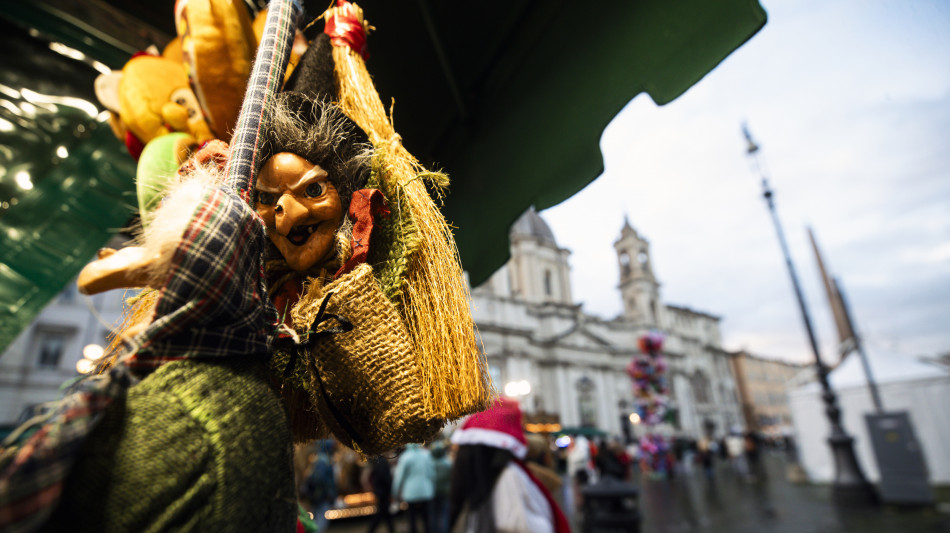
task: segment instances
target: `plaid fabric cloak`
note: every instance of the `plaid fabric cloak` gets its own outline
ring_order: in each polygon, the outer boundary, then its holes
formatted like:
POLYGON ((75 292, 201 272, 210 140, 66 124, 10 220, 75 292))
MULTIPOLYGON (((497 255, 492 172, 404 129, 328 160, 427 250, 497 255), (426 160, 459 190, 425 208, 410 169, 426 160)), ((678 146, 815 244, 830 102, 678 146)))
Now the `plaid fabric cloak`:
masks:
POLYGON ((268 357, 271 337, 277 315, 264 290, 262 270, 262 255, 266 238, 263 222, 241 198, 229 191, 209 188, 192 218, 172 259, 172 265, 152 323, 135 341, 128 357, 106 374, 83 379, 47 414, 29 421, 11 434, 0 450, 0 530, 7 532, 35 531, 43 525, 55 508, 77 453, 106 408, 152 371, 165 363, 191 358, 268 357))

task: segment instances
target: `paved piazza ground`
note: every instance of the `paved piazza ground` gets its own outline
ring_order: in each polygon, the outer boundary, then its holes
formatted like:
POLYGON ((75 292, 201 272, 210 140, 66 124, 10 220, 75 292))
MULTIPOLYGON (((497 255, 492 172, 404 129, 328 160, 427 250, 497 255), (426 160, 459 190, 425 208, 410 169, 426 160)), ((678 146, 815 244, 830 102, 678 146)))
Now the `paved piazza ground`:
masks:
MULTIPOLYGON (((939 491, 937 508, 926 509, 905 509, 886 507, 867 509, 841 509, 832 504, 828 486, 789 483, 786 478, 786 462, 780 454, 767 454, 764 458, 765 475, 760 475, 753 481, 740 479, 724 464, 720 464, 711 480, 695 469, 672 479, 639 479, 641 512, 643 516, 641 532, 648 533, 714 532, 719 533, 836 533, 840 532, 875 533, 925 533, 950 532, 950 491, 939 491)), ((327 530, 331 533, 367 532, 368 519, 333 522, 327 530)), ((409 532, 404 512, 396 520, 397 532, 409 532)), ((577 512, 571 517, 575 532, 580 533, 583 517, 577 512)), ((383 525, 377 532, 386 531, 383 525)))

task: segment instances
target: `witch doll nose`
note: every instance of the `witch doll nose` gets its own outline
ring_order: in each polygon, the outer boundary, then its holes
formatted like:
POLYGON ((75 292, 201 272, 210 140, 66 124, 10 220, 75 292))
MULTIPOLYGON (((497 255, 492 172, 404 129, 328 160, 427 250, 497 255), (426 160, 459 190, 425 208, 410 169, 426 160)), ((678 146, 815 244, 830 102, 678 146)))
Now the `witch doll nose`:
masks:
POLYGON ((286 235, 292 230, 294 225, 304 216, 309 212, 296 198, 288 194, 283 194, 275 206, 276 227, 279 233, 286 235))

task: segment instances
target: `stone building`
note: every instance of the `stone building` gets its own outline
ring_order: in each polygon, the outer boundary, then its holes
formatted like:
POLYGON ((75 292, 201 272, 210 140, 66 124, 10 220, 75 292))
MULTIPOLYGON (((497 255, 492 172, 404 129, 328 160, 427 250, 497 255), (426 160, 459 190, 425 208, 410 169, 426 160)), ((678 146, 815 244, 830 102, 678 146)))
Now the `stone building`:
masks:
POLYGON ((791 413, 787 394, 789 383, 803 374, 810 379, 813 371, 808 365, 791 363, 759 357, 744 351, 731 353, 731 360, 746 426, 750 428, 769 433, 780 433, 791 428, 791 413))
POLYGON ((70 379, 80 376, 77 366, 87 346, 106 346, 108 333, 121 316, 123 291, 112 291, 88 297, 79 294, 74 281, 66 287, 10 345, 0 357, 0 426, 12 427, 26 408, 62 398, 61 386, 70 379))
POLYGON ((573 300, 570 280, 569 251, 559 247, 551 229, 533 209, 528 211, 516 221, 511 230, 511 259, 488 280, 472 291, 475 321, 484 344, 493 380, 502 389, 506 383, 527 381, 532 387, 521 400, 527 415, 557 420, 563 427, 592 426, 615 435, 631 435, 639 431, 629 425, 628 418, 633 409, 632 383, 625 369, 638 352, 637 339, 654 328, 666 335, 663 351, 669 365, 668 380, 677 417, 671 431, 696 436, 707 430, 719 434, 742 421, 728 354, 721 347, 718 316, 663 302, 650 259, 649 243, 625 221, 615 246, 618 260, 618 286, 624 312, 611 320, 587 314, 573 300))

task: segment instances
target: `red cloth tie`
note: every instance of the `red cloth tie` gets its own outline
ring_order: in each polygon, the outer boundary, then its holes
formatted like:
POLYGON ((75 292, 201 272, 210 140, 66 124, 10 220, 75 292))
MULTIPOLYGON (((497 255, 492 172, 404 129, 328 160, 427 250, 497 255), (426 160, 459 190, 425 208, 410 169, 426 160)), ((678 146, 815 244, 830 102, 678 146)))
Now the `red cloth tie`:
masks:
POLYGON ((351 271, 360 264, 366 262, 368 254, 371 236, 374 225, 375 217, 389 215, 390 211, 385 205, 385 197, 379 189, 362 189, 354 192, 351 198, 348 213, 349 218, 353 223, 351 246, 352 254, 350 258, 335 274, 335 279, 351 271))

